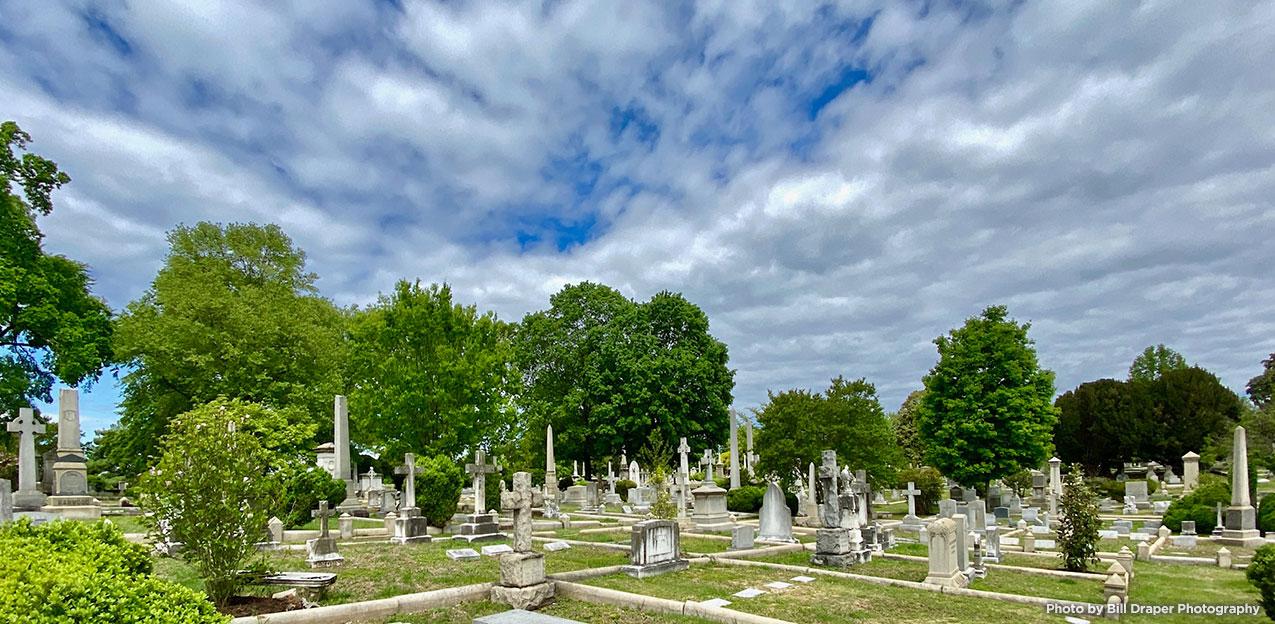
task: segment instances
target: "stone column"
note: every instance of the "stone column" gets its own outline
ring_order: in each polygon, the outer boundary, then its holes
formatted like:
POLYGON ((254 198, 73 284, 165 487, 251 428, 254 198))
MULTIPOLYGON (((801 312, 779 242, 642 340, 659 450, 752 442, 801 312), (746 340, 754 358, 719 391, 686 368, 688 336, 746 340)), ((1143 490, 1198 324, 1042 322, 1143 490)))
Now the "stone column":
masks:
POLYGON ((1220 537, 1215 537, 1213 541, 1223 544, 1256 547, 1264 543, 1256 526, 1256 512, 1251 503, 1248 475, 1246 432, 1242 426, 1237 426, 1234 431, 1231 465, 1232 491, 1231 505, 1227 509, 1225 515, 1225 527, 1220 537))
POLYGON ((1199 480, 1199 462, 1200 456, 1194 452, 1188 452, 1183 457, 1183 475, 1182 480, 1184 493, 1192 491, 1198 486, 1199 480))
POLYGON ((1050 491, 1056 495, 1061 495, 1062 491, 1061 468, 1061 460, 1056 457, 1052 457, 1049 461, 1049 485, 1050 491))
POLYGON ((345 512, 365 507, 357 501, 355 482, 351 473, 351 454, 348 418, 348 409, 347 398, 342 395, 336 395, 334 399, 334 459, 338 478, 346 484, 346 498, 336 507, 336 511, 345 512))
POLYGON ((729 429, 730 441, 730 489, 735 489, 740 487, 739 469, 740 470, 738 439, 738 426, 735 412, 732 408, 729 412, 730 425, 729 429))

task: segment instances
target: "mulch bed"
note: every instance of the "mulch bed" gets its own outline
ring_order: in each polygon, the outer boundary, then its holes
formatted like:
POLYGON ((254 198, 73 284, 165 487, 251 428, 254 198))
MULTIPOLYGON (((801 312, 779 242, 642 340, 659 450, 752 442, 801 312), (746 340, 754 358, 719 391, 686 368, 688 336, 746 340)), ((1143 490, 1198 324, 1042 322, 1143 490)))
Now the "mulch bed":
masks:
POLYGON ((296 594, 285 598, 260 597, 248 596, 235 596, 231 598, 227 606, 223 608, 220 612, 236 617, 249 616, 295 610, 305 608, 302 601, 296 594))

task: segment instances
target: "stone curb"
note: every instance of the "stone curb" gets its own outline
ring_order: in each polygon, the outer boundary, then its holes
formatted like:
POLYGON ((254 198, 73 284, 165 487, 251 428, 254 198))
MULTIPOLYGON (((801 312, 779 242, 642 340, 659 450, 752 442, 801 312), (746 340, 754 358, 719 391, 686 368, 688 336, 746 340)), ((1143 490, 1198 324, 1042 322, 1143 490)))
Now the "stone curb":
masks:
POLYGON ((240 617, 231 620, 231 624, 343 624, 352 621, 383 618, 402 613, 418 612, 436 608, 452 606, 463 602, 487 600, 494 582, 477 584, 403 595, 389 598, 253 616, 240 617))
POLYGON ((556 588, 557 595, 566 598, 632 608, 647 612, 691 616, 728 624, 793 624, 787 621, 719 607, 707 606, 695 601, 677 601, 581 584, 559 581, 556 588))
MULTIPOLYGON (((1073 578, 1087 580, 1105 581, 1108 575, 1097 573, 1089 573, 1026 567, 992 563, 986 563, 986 568, 1010 570, 1027 574, 1065 578, 1073 578)), ((886 553, 878 556, 883 558, 924 562, 928 562, 928 557, 890 553, 886 553)))
POLYGON ((805 544, 799 543, 793 543, 789 544, 777 544, 772 546, 742 550, 706 554, 706 558, 710 560, 714 560, 722 558, 743 558, 788 552, 805 550, 805 544))
POLYGON ((623 565, 610 566, 571 571, 552 574, 547 575, 547 578, 554 580, 569 581, 574 581, 621 573, 628 566, 623 565))
POLYGON ((558 539, 533 535, 533 541, 546 542, 563 542, 575 546, 590 546, 606 548, 614 550, 630 551, 630 545, 617 544, 604 542, 593 542, 580 540, 562 539, 558 539))

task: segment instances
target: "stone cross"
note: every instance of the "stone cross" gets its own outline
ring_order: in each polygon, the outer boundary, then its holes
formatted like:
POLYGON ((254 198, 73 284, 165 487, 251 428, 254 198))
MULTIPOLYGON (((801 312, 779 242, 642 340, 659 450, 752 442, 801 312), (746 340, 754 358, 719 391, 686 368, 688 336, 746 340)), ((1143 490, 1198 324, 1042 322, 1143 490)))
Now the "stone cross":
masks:
POLYGON ((472 475, 475 500, 475 513, 482 514, 485 510, 482 509, 485 498, 485 488, 486 474, 498 472, 499 467, 495 465, 489 465, 485 463, 485 454, 481 449, 476 451, 474 463, 466 465, 465 471, 472 475))
POLYGON ((335 515, 335 512, 329 509, 327 500, 321 500, 318 504, 320 508, 311 514, 320 521, 320 538, 325 538, 329 537, 329 517, 335 515))
POLYGON ((19 463, 18 492, 34 492, 38 489, 37 484, 35 443, 34 436, 45 432, 47 425, 35 421, 33 409, 27 408, 20 408, 18 418, 6 424, 6 430, 19 436, 19 463))
POLYGON ((609 494, 616 494, 616 483, 618 479, 615 474, 610 460, 608 463, 608 476, 605 478, 609 485, 609 494))
POLYGON ((872 490, 870 484, 867 480, 865 470, 856 470, 854 479, 849 489, 854 494, 860 499, 855 508, 860 512, 860 521, 867 522, 873 520, 871 509, 872 490))
POLYGON ((396 468, 395 474, 405 474, 403 497, 404 502, 403 509, 416 508, 415 487, 415 476, 420 473, 420 469, 415 466, 415 455, 412 453, 406 453, 404 457, 404 465, 396 468))
POLYGON ((690 448, 685 437, 682 437, 677 450, 680 458, 680 472, 679 472, 683 486, 688 481, 689 469, 688 456, 691 449, 690 448))
POLYGON ((824 450, 822 454, 822 464, 819 468, 819 476, 825 495, 825 501, 822 513, 822 520, 825 527, 832 528, 840 526, 841 522, 841 516, 838 485, 839 472, 837 468, 835 450, 824 450))
POLYGON ((704 466, 706 471, 705 477, 705 481, 708 485, 713 483, 713 474, 712 470, 713 466, 712 451, 706 448, 704 451, 703 456, 699 463, 704 466))
POLYGON ((916 488, 914 482, 908 482, 906 490, 902 493, 907 496, 908 502, 908 516, 913 516, 914 518, 916 514, 915 497, 921 494, 920 490, 916 488))
POLYGON ((543 495, 532 488, 530 472, 516 472, 513 477, 513 490, 501 492, 501 509, 513 512, 514 531, 513 548, 515 552, 531 552, 533 522, 532 517, 532 507, 542 504, 543 495))

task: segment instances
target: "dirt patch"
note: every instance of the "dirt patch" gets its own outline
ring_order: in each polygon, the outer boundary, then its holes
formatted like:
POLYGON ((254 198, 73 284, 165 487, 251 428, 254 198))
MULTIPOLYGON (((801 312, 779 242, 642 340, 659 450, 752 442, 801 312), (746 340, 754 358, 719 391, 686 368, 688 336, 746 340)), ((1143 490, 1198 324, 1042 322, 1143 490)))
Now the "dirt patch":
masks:
POLYGON ((294 594, 285 598, 260 597, 248 596, 236 596, 231 598, 227 606, 223 608, 220 612, 236 617, 248 616, 294 610, 304 608, 303 601, 294 594))

